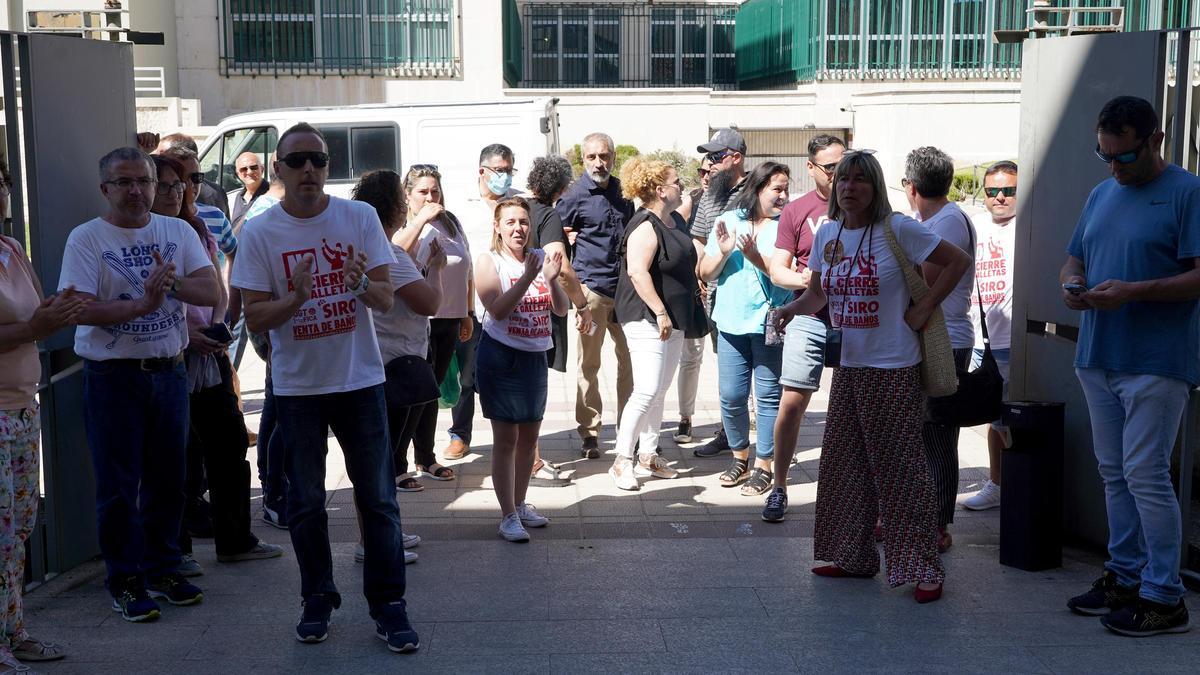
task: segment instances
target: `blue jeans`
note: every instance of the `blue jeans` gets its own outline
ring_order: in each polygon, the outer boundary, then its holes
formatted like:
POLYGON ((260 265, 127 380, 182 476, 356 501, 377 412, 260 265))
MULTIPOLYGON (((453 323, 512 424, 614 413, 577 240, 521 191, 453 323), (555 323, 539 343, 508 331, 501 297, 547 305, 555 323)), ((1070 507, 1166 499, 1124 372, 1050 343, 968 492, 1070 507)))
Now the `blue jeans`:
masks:
POLYGON ((263 505, 280 514, 286 522, 287 508, 287 480, 284 474, 284 449, 281 433, 278 432, 276 402, 273 392, 272 380, 269 368, 264 387, 264 403, 261 411, 257 450, 257 467, 262 493, 263 505))
POLYGON ((736 335, 720 332, 717 339, 719 394, 723 426, 731 448, 741 449, 749 446, 749 423, 748 403, 751 375, 754 379, 754 390, 757 406, 756 424, 757 430, 756 456, 760 459, 773 458, 774 446, 773 430, 777 415, 781 390, 779 382, 781 374, 783 345, 767 346, 763 334, 736 335))
POLYGON ((478 347, 482 332, 481 323, 475 318, 472 336, 467 342, 459 342, 456 348, 459 371, 459 379, 461 390, 459 401, 452 409, 452 424, 448 431, 451 438, 457 438, 469 446, 471 441, 476 400, 475 377, 478 347))
POLYGON ((1181 516, 1170 474, 1170 459, 1189 391, 1189 383, 1174 378, 1092 369, 1075 369, 1088 403, 1099 472, 1104 482, 1109 531, 1109 560, 1105 566, 1116 574, 1120 584, 1127 586, 1141 584, 1140 597, 1154 602, 1174 605, 1183 597, 1184 589, 1179 574, 1181 547, 1181 516))
POLYGON ((147 576, 151 578, 173 573, 180 563, 179 537, 185 502, 184 487, 189 418, 189 401, 186 371, 182 362, 168 370, 144 372, 137 363, 124 360, 106 361, 84 360, 84 420, 94 468, 99 545, 107 568, 106 586, 116 596, 130 577, 136 578, 135 584, 144 584, 147 576))
POLYGON ((284 464, 288 483, 288 513, 289 531, 301 573, 301 596, 307 598, 319 593, 331 596, 336 607, 341 601, 334 581, 329 539, 325 486, 328 431, 332 430, 342 448, 348 474, 354 488, 354 498, 360 517, 366 558, 363 573, 364 592, 374 617, 388 603, 403 600, 406 582, 402 548, 400 515, 395 495, 394 475, 387 427, 384 388, 380 385, 353 391, 309 396, 275 396, 278 419, 277 427, 286 448, 284 464))

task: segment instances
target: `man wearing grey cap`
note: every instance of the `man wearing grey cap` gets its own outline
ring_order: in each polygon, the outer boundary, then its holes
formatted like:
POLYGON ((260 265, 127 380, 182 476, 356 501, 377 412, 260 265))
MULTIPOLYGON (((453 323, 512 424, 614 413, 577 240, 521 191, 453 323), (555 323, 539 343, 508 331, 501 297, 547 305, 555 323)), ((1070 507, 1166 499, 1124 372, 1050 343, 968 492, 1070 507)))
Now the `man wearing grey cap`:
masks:
MULTIPOLYGON (((709 185, 699 203, 690 233, 701 245, 705 244, 717 218, 734 201, 744 185, 747 173, 745 168, 746 142, 736 128, 719 128, 708 142, 697 147, 697 152, 704 154, 710 164, 709 185)), ((680 420, 675 437, 680 443, 691 439, 691 420, 697 391, 699 371, 703 357, 704 338, 685 341, 678 379, 678 391, 680 403, 680 420)), ((703 457, 715 456, 730 449, 722 427, 711 442, 693 451, 695 455, 703 457)))

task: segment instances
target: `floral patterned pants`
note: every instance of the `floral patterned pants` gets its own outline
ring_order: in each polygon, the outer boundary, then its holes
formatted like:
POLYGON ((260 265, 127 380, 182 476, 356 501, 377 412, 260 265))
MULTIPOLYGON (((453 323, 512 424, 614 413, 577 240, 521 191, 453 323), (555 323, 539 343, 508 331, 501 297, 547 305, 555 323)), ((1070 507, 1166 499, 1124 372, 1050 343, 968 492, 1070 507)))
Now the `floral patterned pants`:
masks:
POLYGON ((18 644, 28 638, 23 627, 22 595, 25 566, 25 543, 33 530, 39 496, 39 455, 40 421, 38 406, 15 410, 0 410, 0 565, 0 622, 4 632, 0 639, 0 648, 18 644))
POLYGON ((820 460, 815 522, 815 559, 832 562, 848 572, 874 575, 881 566, 873 531, 877 515, 882 519, 888 584, 895 586, 916 582, 942 583, 945 573, 937 552, 936 510, 933 487, 922 439, 923 400, 917 366, 899 369, 837 368, 834 373, 820 460))

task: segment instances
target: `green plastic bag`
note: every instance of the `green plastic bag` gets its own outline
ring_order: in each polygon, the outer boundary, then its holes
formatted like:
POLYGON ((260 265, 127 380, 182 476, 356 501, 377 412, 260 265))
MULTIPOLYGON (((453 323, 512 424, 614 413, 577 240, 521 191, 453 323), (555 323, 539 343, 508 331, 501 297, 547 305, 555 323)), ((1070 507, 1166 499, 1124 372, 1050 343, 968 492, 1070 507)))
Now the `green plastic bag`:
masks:
POLYGON ((440 385, 440 397, 438 401, 439 408, 452 408, 457 404, 461 393, 461 388, 459 378, 459 370, 457 354, 453 354, 451 358, 446 376, 442 381, 440 385))

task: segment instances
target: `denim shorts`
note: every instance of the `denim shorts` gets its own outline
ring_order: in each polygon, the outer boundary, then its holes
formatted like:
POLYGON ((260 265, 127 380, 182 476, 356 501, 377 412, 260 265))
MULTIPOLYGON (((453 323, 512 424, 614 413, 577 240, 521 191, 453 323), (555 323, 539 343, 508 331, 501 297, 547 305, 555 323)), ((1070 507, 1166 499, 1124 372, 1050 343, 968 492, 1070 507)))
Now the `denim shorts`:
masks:
MULTIPOLYGON (((991 351, 1003 379, 1003 399, 1008 400, 1010 369, 1010 358, 1011 352, 1009 348, 1001 349, 993 348, 991 351)), ((974 348, 970 367, 972 371, 981 365, 984 351, 982 348, 974 348)), ((1007 429, 998 420, 991 423, 992 428, 1002 432, 1007 429)))
POLYGON ((512 348, 494 339, 485 332, 480 339, 476 356, 475 385, 484 418, 514 424, 539 422, 543 419, 547 398, 547 381, 548 369, 546 351, 529 352, 512 348))
POLYGON ((799 315, 793 318, 787 327, 784 341, 780 385, 794 388, 814 391, 819 389, 823 370, 826 327, 822 321, 811 316, 799 315))

